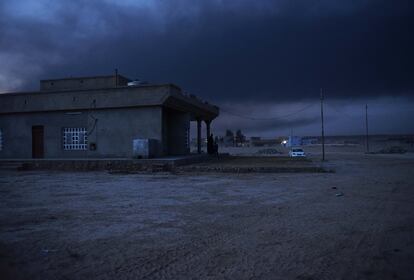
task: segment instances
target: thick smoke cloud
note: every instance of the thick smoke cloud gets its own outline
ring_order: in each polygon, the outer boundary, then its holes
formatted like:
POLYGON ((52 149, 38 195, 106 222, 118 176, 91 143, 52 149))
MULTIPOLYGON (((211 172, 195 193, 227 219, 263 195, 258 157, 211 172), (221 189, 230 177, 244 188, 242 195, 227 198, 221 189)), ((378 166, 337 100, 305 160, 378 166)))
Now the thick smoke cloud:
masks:
MULTIPOLYGON (((112 73, 116 67, 126 76, 157 82, 174 82, 187 91, 219 104, 248 104, 252 102, 259 104, 315 100, 321 87, 334 99, 358 99, 413 95, 414 37, 411 30, 414 25, 414 3, 410 1, 377 0, 343 1, 324 0, 234 1, 208 0, 172 0, 166 1, 134 0, 88 0, 55 1, 45 0, 0 1, 0 91, 37 89, 39 79, 112 73)), ((313 121, 316 116, 312 116, 307 119, 313 121)))
POLYGON ((2 1, 0 25, 0 55, 5 66, 1 71, 3 87, 29 87, 40 77, 103 73, 112 72, 116 67, 126 74, 156 81, 172 81, 203 96, 219 100, 234 99, 305 98, 322 87, 338 95, 347 96, 412 93, 414 85, 411 75, 414 62, 414 43, 411 26, 414 26, 413 5, 408 1, 347 1, 124 1, 34 1, 2 1))

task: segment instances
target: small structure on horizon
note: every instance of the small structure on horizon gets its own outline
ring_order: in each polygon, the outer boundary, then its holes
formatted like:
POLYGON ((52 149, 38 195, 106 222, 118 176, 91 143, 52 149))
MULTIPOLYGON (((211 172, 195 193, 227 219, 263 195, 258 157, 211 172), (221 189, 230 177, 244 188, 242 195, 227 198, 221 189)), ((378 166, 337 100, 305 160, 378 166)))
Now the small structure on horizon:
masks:
POLYGON ((279 145, 281 141, 275 138, 265 139, 255 136, 257 137, 250 137, 250 145, 254 147, 261 147, 265 146, 269 147, 279 145))

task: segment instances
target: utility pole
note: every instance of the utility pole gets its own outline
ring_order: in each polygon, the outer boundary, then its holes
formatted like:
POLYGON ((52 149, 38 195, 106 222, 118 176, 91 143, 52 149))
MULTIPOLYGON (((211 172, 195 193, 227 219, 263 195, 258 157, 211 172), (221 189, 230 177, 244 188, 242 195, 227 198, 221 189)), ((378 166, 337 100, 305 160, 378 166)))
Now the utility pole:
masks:
POLYGON ((118 73, 118 69, 116 67, 115 72, 115 87, 118 87, 119 82, 118 81, 118 75, 119 77, 118 73))
POLYGON ((368 129, 368 106, 366 103, 365 110, 365 114, 366 130, 366 152, 369 153, 369 143, 368 134, 369 136, 368 129))
POLYGON ((323 91, 321 87, 320 91, 320 95, 321 111, 321 128, 322 146, 322 161, 325 161, 325 147, 324 130, 324 123, 323 106, 323 98, 324 100, 323 91))

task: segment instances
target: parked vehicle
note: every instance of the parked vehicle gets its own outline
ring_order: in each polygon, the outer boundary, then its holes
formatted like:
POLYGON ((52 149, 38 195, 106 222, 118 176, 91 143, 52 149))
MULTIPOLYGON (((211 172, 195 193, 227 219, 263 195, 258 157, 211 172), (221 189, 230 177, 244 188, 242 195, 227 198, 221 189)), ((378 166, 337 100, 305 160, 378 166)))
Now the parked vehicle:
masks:
POLYGON ((292 148, 289 152, 289 156, 292 157, 305 157, 306 155, 304 151, 302 150, 304 149, 298 148, 292 148))

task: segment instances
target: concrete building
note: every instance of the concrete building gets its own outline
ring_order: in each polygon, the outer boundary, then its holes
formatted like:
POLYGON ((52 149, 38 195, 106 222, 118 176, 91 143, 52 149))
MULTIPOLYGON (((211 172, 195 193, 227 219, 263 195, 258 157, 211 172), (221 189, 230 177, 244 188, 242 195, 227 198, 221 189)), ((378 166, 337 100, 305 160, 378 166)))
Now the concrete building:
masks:
POLYGON ((184 95, 180 88, 172 84, 151 84, 128 86, 129 79, 118 74, 110 76, 104 76, 47 80, 40 81, 40 91, 34 92, 4 93, 0 95, 0 158, 133 158, 133 140, 138 139, 151 142, 149 157, 161 157, 171 155, 184 155, 189 153, 190 121, 197 121, 198 151, 200 152, 202 123, 205 123, 206 133, 210 134, 210 123, 219 115, 219 108, 195 97, 184 95))

